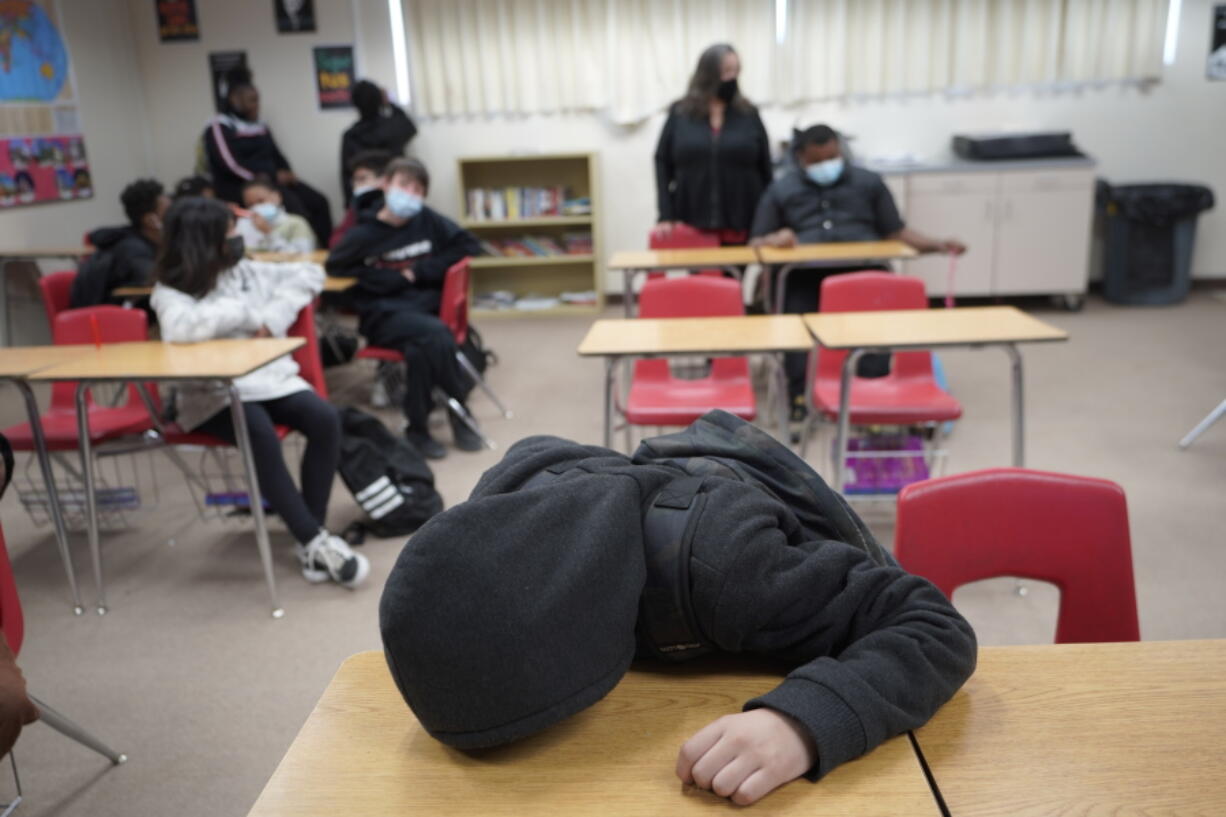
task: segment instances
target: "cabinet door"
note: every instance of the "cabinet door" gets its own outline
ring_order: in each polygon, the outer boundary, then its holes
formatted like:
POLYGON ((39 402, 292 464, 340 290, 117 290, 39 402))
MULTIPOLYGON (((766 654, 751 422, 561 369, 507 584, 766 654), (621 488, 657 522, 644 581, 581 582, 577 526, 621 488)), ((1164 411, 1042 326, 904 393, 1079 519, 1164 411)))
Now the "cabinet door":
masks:
POLYGON ((1005 173, 1002 179, 1001 208, 997 232, 995 294, 1082 294, 1087 288, 1094 191, 1092 171, 1005 173))
MULTIPOLYGON (((965 174, 914 174, 908 182, 907 225, 933 238, 956 238, 967 245, 968 251, 957 260, 954 281, 954 295, 988 295, 992 293, 998 175, 994 173, 969 173, 965 174)), ((902 273, 921 277, 930 297, 942 297, 947 293, 950 259, 946 255, 930 255, 902 263, 902 273)))

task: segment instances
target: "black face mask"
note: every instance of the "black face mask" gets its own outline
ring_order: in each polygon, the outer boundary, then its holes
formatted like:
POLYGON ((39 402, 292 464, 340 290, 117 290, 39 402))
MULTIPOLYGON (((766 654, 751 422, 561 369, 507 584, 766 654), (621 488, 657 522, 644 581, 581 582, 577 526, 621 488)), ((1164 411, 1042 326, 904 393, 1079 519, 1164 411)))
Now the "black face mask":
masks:
POLYGON ((716 97, 726 103, 730 103, 738 92, 738 84, 736 78, 729 80, 721 81, 716 90, 716 97))
POLYGON ((243 259, 245 252, 245 244, 242 236, 233 236, 226 239, 223 251, 223 259, 227 267, 231 267, 237 264, 243 259))

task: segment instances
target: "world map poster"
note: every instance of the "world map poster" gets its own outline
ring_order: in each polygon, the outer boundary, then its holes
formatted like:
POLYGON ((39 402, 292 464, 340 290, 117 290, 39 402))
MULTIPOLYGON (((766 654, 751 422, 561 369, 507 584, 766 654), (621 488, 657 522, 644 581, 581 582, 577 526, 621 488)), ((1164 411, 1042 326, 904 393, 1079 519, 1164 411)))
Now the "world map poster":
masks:
POLYGON ((78 116, 78 103, 68 47, 61 30, 57 4, 52 0, 0 0, 0 209, 92 197, 92 182, 78 116))

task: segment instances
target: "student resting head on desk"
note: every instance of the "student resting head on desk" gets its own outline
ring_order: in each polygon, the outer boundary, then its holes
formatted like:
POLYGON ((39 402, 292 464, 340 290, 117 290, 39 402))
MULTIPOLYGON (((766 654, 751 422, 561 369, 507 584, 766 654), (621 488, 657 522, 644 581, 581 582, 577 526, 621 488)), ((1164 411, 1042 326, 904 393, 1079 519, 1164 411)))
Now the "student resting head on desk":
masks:
MULTIPOLYGON (((312 263, 265 263, 244 258, 243 240, 235 231, 233 215, 224 203, 213 199, 189 198, 176 202, 167 213, 164 251, 159 257, 151 304, 158 316, 164 342, 198 342, 222 338, 284 337, 301 310, 320 293, 324 279, 323 269, 312 263)), ((331 580, 351 589, 363 582, 369 571, 368 560, 324 528, 328 502, 340 455, 341 425, 335 407, 320 397, 300 375, 298 364, 288 354, 236 380, 255 461, 260 492, 297 540, 296 552, 305 578, 314 584, 331 580), (308 442, 301 463, 301 491, 294 485, 285 462, 275 427, 279 423, 301 432, 308 442)), ((210 382, 187 382, 180 385, 175 400, 176 421, 184 430, 204 432, 233 444, 236 440, 226 389, 210 382)))
POLYGON ((762 431, 729 414, 714 410, 681 432, 644 441, 634 457, 545 435, 521 440, 481 478, 469 500, 433 518, 408 541, 389 576, 380 604, 380 627, 390 671, 406 701, 430 735, 461 750, 497 746, 534 734, 597 702, 616 685, 635 657, 680 661, 713 651, 773 657, 790 671, 780 685, 702 729, 680 748, 676 771, 680 779, 747 805, 800 775, 815 781, 840 764, 866 753, 888 738, 924 724, 972 673, 977 646, 972 629, 934 585, 899 568, 850 508, 797 456, 762 431))
MULTIPOLYGON (((881 175, 847 161, 841 135, 827 125, 821 124, 794 133, 792 146, 795 169, 774 180, 759 200, 753 221, 751 246, 791 247, 800 244, 900 240, 920 252, 943 252, 960 255, 967 247, 955 239, 934 239, 906 226, 881 175)), ((783 312, 800 314, 818 311, 821 281, 830 275, 883 266, 861 265, 850 267, 828 267, 794 270, 787 280, 783 312)), ((793 407, 793 419, 803 419, 806 353, 788 353, 785 357, 789 394, 793 407)), ((860 376, 884 375, 888 370, 888 359, 882 356, 863 362, 860 376)))

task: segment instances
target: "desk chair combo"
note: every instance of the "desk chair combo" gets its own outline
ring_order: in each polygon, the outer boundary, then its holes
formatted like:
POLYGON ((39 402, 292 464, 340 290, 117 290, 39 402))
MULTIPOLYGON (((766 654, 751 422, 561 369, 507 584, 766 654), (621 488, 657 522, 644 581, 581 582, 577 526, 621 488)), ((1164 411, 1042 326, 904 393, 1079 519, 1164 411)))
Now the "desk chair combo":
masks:
MULTIPOLYGON (((452 333, 457 345, 456 360, 474 382, 491 400, 505 418, 512 418, 512 413, 497 397, 460 347, 468 337, 468 312, 470 269, 470 259, 464 258, 447 270, 440 302, 439 317, 452 333)), ((394 349, 367 345, 357 352, 356 358, 376 361, 379 365, 377 377, 384 383, 389 396, 399 393, 401 367, 405 362, 402 353, 394 349)), ((467 409, 457 399, 439 393, 449 411, 481 439, 487 448, 494 449, 496 445, 480 429, 467 409)), ((406 375, 412 377, 412 371, 406 375)))

